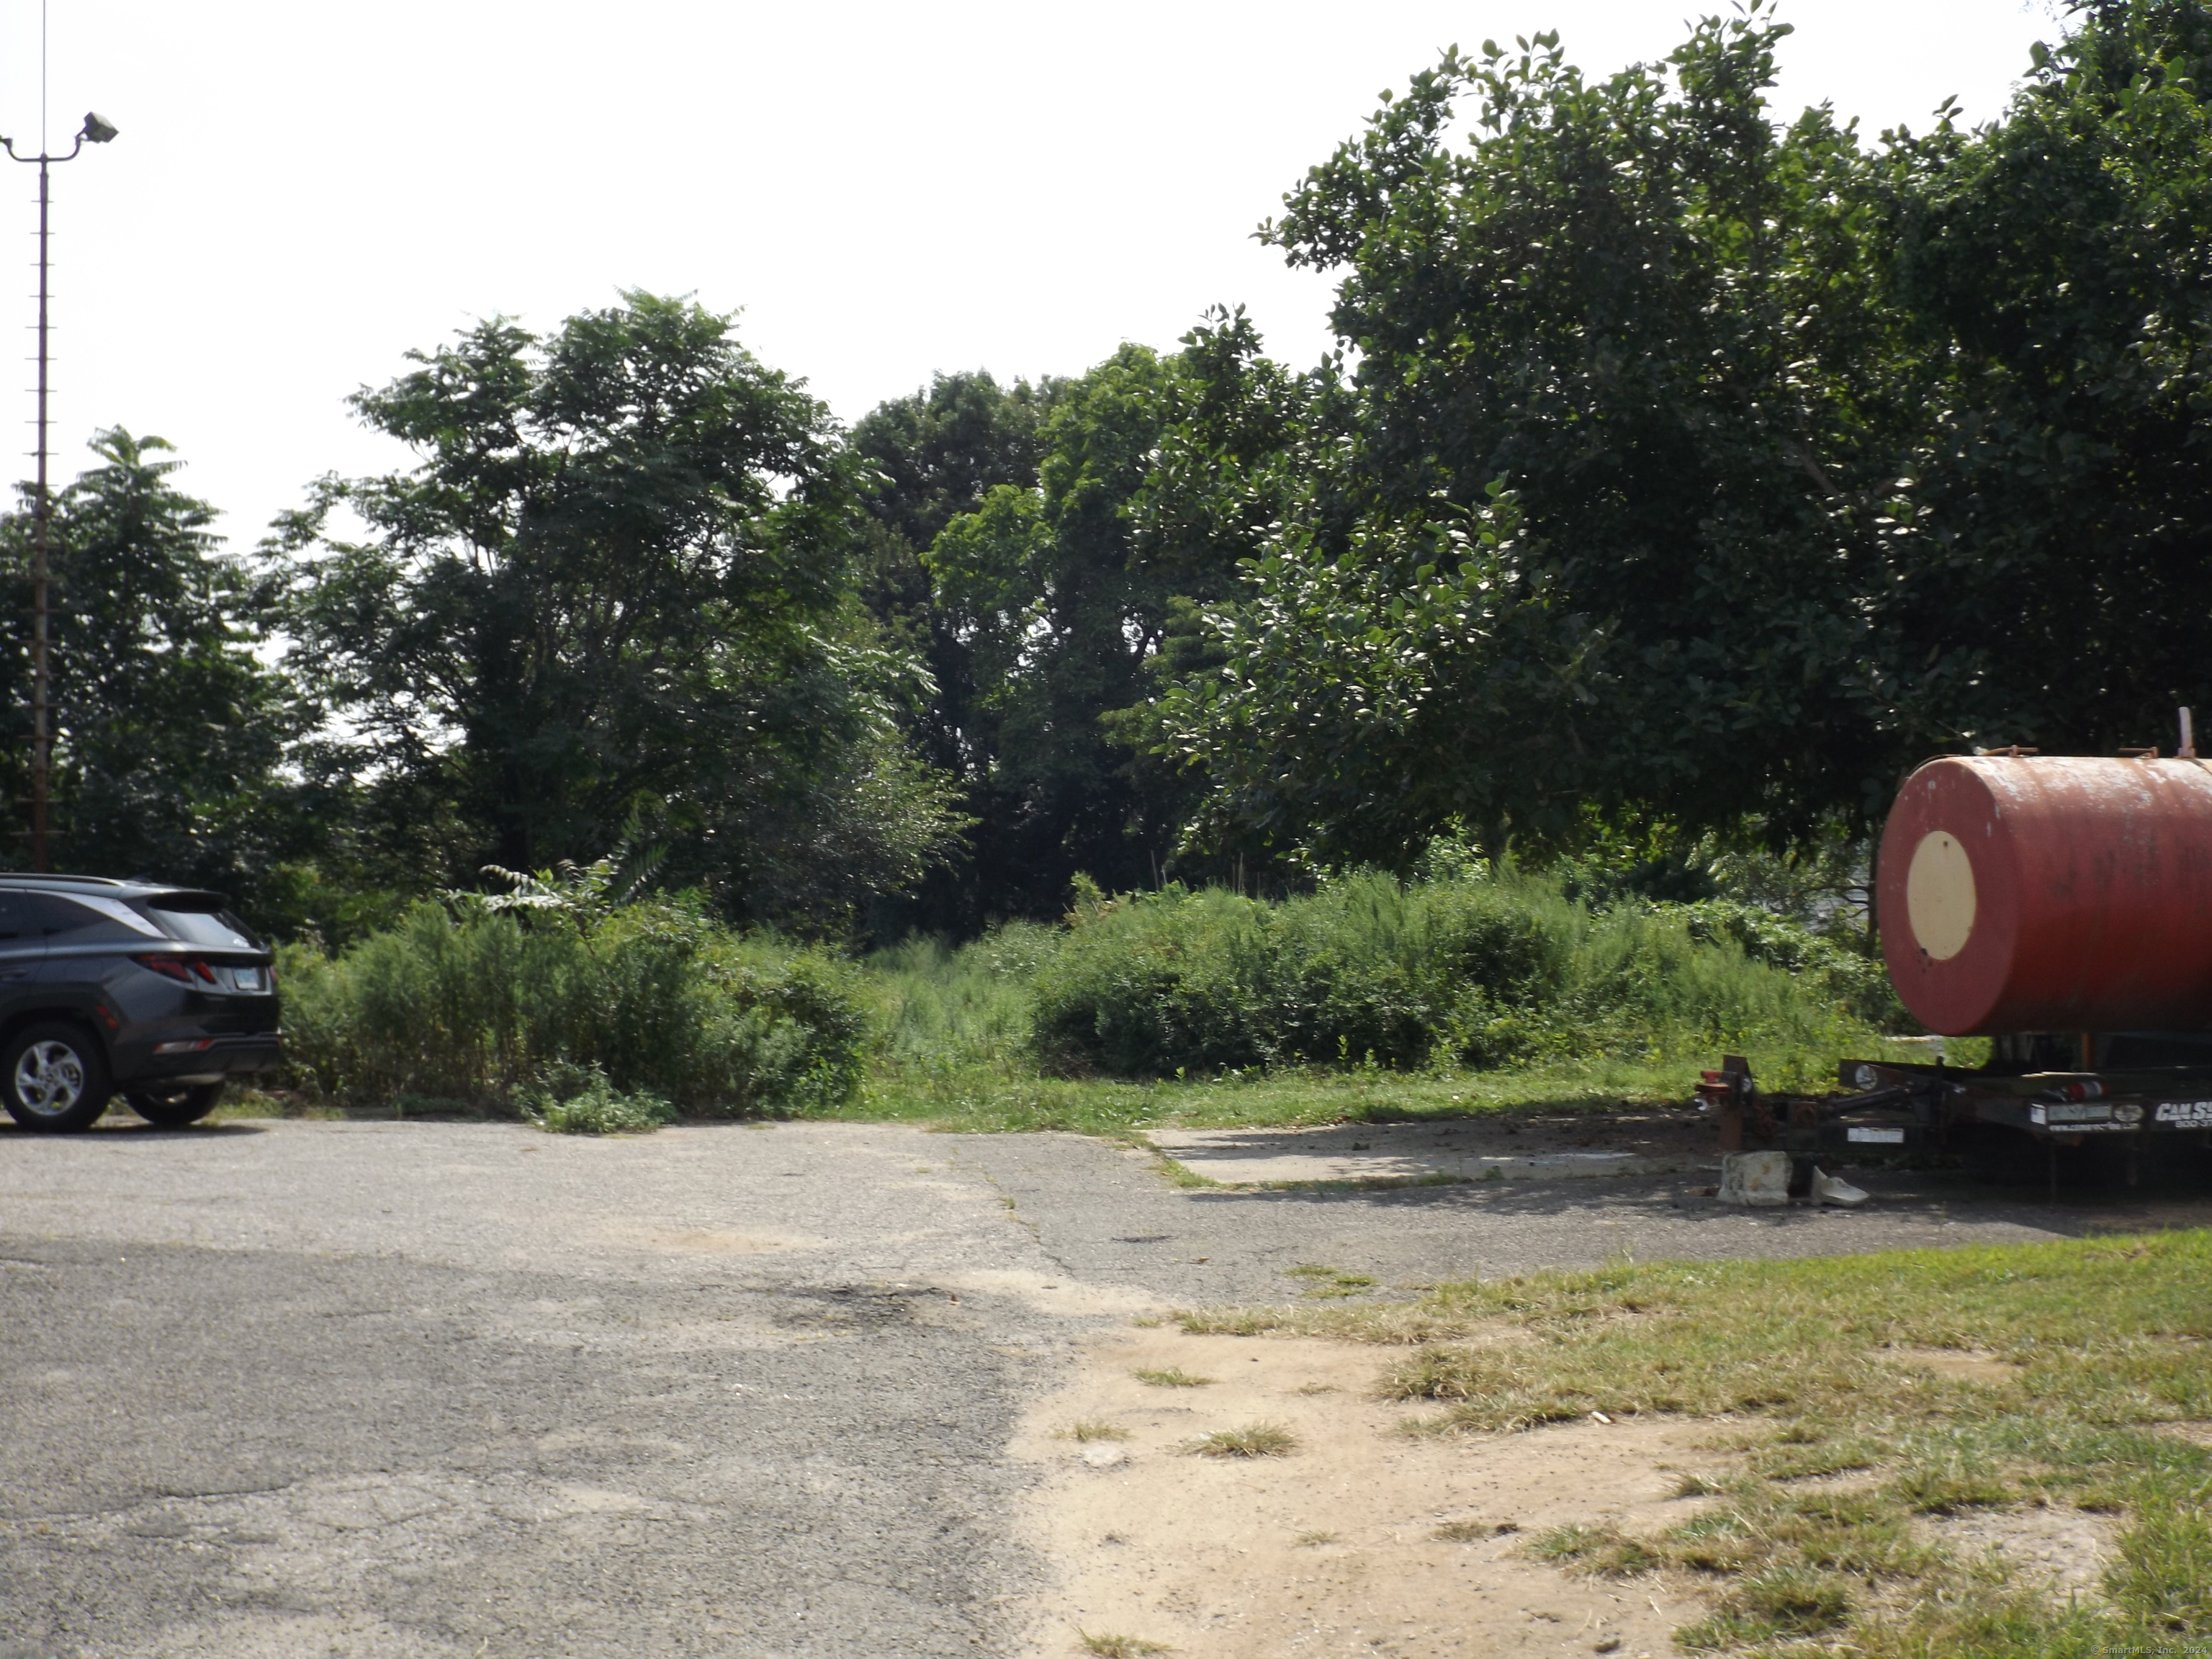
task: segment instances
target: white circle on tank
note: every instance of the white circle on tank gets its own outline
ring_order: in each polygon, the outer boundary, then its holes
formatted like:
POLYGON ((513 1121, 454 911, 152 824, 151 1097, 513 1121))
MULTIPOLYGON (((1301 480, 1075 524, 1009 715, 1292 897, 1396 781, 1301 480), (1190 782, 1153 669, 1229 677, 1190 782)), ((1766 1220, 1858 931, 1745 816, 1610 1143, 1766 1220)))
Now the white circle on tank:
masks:
POLYGON ((1954 957, 1964 948, 1972 933, 1977 914, 1977 890, 1972 864, 1965 847, 1948 832, 1938 830, 1925 834, 1914 851, 1907 872, 1905 895, 1908 922, 1917 945, 1931 960, 1944 961, 1954 957))

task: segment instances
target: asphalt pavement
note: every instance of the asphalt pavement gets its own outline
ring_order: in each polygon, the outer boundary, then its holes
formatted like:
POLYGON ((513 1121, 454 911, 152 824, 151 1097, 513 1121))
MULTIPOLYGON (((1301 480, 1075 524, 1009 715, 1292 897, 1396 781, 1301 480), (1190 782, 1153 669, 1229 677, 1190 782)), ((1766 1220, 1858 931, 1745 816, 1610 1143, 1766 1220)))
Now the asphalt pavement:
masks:
POLYGON ((1638 1257, 1808 1253, 2046 1237, 2212 1219, 2212 1206, 2190 1196, 2047 1206, 1978 1196, 1927 1177, 1887 1176, 1868 1211, 1742 1214, 1701 1200, 1680 1176, 1358 1190, 1241 1191, 1171 1187, 1146 1156, 1072 1136, 936 1136, 892 1125, 681 1126, 637 1139, 570 1139, 501 1124, 264 1122, 156 1132, 122 1116, 87 1136, 46 1139, 0 1130, 0 1659, 300 1656, 899 1656, 1011 1652, 1021 1607, 1052 1574, 1020 1522, 1025 1472, 1004 1452, 1023 1406, 1055 1385, 1080 1337, 1143 1306, 1285 1298, 1291 1266, 1327 1264, 1401 1288, 1450 1275, 1638 1257))

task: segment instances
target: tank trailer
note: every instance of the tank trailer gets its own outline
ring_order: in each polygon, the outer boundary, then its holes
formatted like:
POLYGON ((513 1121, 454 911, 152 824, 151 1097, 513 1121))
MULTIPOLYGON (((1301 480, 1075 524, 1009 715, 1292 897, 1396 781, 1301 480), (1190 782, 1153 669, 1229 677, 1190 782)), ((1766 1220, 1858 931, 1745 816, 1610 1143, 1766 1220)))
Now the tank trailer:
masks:
POLYGON ((1740 1057, 1705 1075, 1697 1093, 1718 1117, 1725 1151, 1784 1149, 1800 1156, 1950 1151, 1985 1179, 2058 1179, 2064 1161, 2107 1165, 2133 1182, 2145 1159, 2198 1155, 2212 1143, 2212 763, 2197 760, 2185 709, 2179 756, 2049 757, 2014 749, 1929 761, 1905 782, 1887 819, 1877 856, 1874 908, 1888 975, 1905 1006, 1933 1034, 1991 1038, 1989 1062, 1972 1070, 1945 1064, 1940 1042, 1932 1063, 1845 1060, 1839 1094, 1817 1097, 1763 1093, 1740 1057))

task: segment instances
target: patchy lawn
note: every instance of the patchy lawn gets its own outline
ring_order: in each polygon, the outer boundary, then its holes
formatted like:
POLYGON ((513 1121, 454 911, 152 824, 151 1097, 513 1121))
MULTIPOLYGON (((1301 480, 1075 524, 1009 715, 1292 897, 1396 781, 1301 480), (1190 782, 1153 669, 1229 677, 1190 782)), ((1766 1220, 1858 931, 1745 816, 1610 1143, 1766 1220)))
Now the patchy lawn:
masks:
POLYGON ((1493 1436, 1551 1424, 1701 1419, 1707 1467, 1680 1475, 1685 1518, 1636 1528, 1594 1520, 1551 1526, 1524 1541, 1527 1555, 1597 1579, 1696 1582, 1710 1611, 1674 1634, 1690 1651, 1837 1651, 1883 1656, 2204 1655, 2212 1643, 2212 1232, 2179 1232, 2083 1242, 1800 1261, 1637 1265, 1439 1286, 1414 1304, 1214 1310, 1178 1316, 1190 1334, 1307 1335, 1404 1346, 1381 1390, 1418 1408, 1408 1431, 1430 1439, 1493 1436))
MULTIPOLYGON (((975 1132, 1063 1130, 1124 1139, 1154 1127, 1195 1128, 1316 1125, 1344 1121, 1387 1122, 1464 1117, 1514 1109, 1610 1112, 1624 1105, 1680 1104, 1689 1097, 1701 1068, 1718 1064, 1718 1054, 1686 1054, 1560 1061, 1481 1072, 1398 1072, 1379 1067, 1257 1069, 1200 1079, 1140 1082, 1045 1077, 1021 1060, 939 1061, 925 1056, 878 1062, 853 1103, 815 1116, 924 1122, 949 1130, 975 1132)), ((1815 1088, 1832 1084, 1833 1054, 1788 1054, 1759 1073, 1774 1087, 1787 1080, 1815 1088)), ((1872 1042, 1870 1057, 1925 1058, 1924 1050, 1908 1043, 1872 1042)))

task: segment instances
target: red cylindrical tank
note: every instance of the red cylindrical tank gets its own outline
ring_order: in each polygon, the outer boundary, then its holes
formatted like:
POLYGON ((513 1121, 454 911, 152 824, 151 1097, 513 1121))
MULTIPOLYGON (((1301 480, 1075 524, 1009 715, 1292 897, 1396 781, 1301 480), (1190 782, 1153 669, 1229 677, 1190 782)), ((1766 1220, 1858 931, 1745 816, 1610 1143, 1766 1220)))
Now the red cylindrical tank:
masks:
POLYGON ((2212 1025, 2212 766, 2192 760, 1989 756, 1933 760, 1905 783, 1886 823, 1879 855, 1876 911, 1889 975, 1905 1006, 1934 1032, 1949 1035, 2200 1029, 2212 1025))

